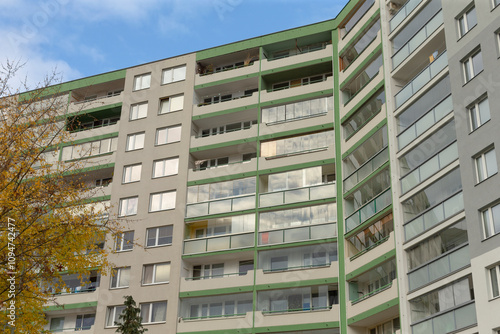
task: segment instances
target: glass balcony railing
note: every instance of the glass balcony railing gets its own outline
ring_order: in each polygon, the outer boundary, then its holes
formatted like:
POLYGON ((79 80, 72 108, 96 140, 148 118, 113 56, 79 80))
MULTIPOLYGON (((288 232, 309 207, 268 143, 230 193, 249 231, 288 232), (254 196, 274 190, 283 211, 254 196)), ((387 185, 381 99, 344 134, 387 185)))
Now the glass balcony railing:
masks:
POLYGON ((451 95, 442 101, 436 106, 421 117, 414 123, 398 135, 398 145, 400 150, 405 147, 442 119, 447 115, 453 110, 453 105, 451 95))
POLYGON ((237 211, 246 210, 255 208, 255 194, 252 195, 242 196, 215 200, 201 203, 188 204, 186 208, 186 217, 193 217, 216 214, 237 211))
POLYGON ((264 245, 277 244, 318 239, 333 238, 337 236, 337 228, 336 223, 330 223, 326 224, 310 225, 291 228, 281 229, 269 231, 259 232, 259 245, 264 245))
POLYGON ((246 233, 234 234, 209 237, 192 239, 184 241, 184 254, 191 254, 209 252, 224 250, 236 249, 250 247, 254 246, 254 232, 248 232, 246 233))
POLYGON ((401 180, 401 188, 403 194, 407 192, 439 171, 457 159, 458 159, 458 150, 457 143, 455 142, 445 148, 440 152, 436 155, 405 176, 401 180))
POLYGON ((359 168, 353 173, 349 176, 343 181, 344 189, 344 193, 348 192, 351 189, 357 184, 364 179, 374 171, 380 167, 384 164, 389 160, 388 148, 386 147, 380 151, 368 161, 366 162, 359 168))
POLYGON ((446 51, 440 55, 430 64, 426 67, 395 95, 396 108, 398 108, 415 94, 448 65, 447 55, 446 51))
POLYGON ((429 229, 452 216, 464 209, 463 194, 464 193, 460 192, 431 208, 408 222, 404 225, 405 237, 406 241, 429 229))
POLYGON ((285 204, 287 204, 328 198, 335 197, 336 191, 335 182, 332 182, 324 184, 307 187, 278 191, 261 194, 259 196, 259 207, 267 207, 285 204))
POLYGON ((433 334, 450 333, 460 329, 475 325, 477 323, 476 314, 475 303, 472 302, 448 312, 439 314, 439 315, 415 324, 411 325, 412 330, 412 334, 433 334))
POLYGON ((470 264, 469 246, 466 245, 450 253, 446 254, 419 268, 408 273, 409 287, 410 291, 417 289, 427 284, 445 276, 470 264))
POLYGON ((405 44, 392 56, 392 61, 393 69, 397 68, 408 56, 412 53, 433 33, 443 24, 443 15, 441 10, 430 19, 424 27, 423 27, 405 44))
POLYGON ((404 21, 407 16, 424 0, 410 0, 405 3, 405 5, 391 18, 390 23, 390 32, 392 32, 400 23, 404 21))
POLYGON ((388 188, 369 202, 365 204, 360 208, 345 219, 346 233, 352 230, 366 221, 373 216, 387 207, 392 203, 392 199, 391 188, 388 188))

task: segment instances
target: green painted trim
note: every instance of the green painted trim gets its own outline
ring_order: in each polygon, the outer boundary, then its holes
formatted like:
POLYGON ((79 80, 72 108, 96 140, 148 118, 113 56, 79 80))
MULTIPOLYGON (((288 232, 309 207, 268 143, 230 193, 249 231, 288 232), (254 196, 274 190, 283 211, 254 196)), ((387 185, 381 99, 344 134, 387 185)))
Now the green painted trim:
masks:
POLYGON ((66 310, 83 308, 92 307, 97 307, 98 303, 97 301, 93 302, 86 302, 69 304, 57 305, 45 307, 43 308, 43 312, 66 310))
POLYGON ((201 257, 217 255, 229 254, 243 252, 247 252, 252 250, 255 246, 249 246, 251 247, 237 249, 209 252, 194 254, 182 255, 182 259, 198 258, 201 257))
POLYGON ((382 121, 375 126, 364 136, 349 148, 342 156, 342 160, 344 159, 363 144, 364 142, 376 132, 386 125, 387 121, 387 118, 384 118, 382 121))
MULTIPOLYGON (((238 329, 226 329, 222 330, 206 331, 186 332, 177 332, 175 333, 182 334, 252 334, 253 332, 251 328, 240 328, 238 329)), ((204 321, 200 321, 200 326, 202 326, 204 321)))
POLYGON ((179 294, 179 298, 199 297, 208 296, 218 295, 231 294, 247 292, 249 292, 253 291, 253 285, 249 286, 242 286, 227 288, 213 289, 207 290, 203 290, 184 292, 180 292, 179 294))
POLYGON ((259 175, 277 173, 293 170, 319 166, 322 166, 326 164, 333 164, 337 161, 333 158, 332 159, 328 159, 297 164, 284 166, 280 167, 259 170, 259 175))
POLYGON ((280 132, 275 133, 261 136, 259 137, 259 141, 264 141, 269 139, 273 139, 281 137, 285 137, 303 134, 306 133, 313 132, 321 130, 333 130, 333 125, 332 123, 328 123, 326 124, 325 124, 303 128, 288 131, 280 132))
POLYGON ((275 249, 288 248, 304 246, 319 244, 332 243, 336 243, 338 238, 334 238, 320 239, 297 242, 286 243, 270 245, 260 245, 262 246, 257 245, 257 250, 260 251, 272 250, 275 249))
POLYGON ((236 77, 215 81, 210 82, 205 84, 196 85, 194 88, 195 91, 204 88, 212 87, 214 86, 221 85, 238 81, 250 78, 257 78, 259 75, 259 73, 251 73, 253 74, 249 74, 236 77))
POLYGON ((90 203, 106 201, 111 199, 111 197, 110 195, 106 195, 104 196, 94 197, 83 200, 81 203, 85 204, 90 203))
POLYGON ((269 212, 293 208, 297 207, 301 207, 305 205, 310 206, 336 202, 336 197, 331 197, 329 198, 324 199, 309 201, 304 201, 300 202, 281 205, 266 207, 259 208, 259 212, 269 212))
POLYGON ((209 145, 191 148, 189 149, 189 153, 192 153, 206 150, 222 148, 237 145, 253 142, 257 142, 257 137, 250 137, 252 138, 247 138, 231 141, 224 142, 216 144, 209 145))
POLYGON ((297 276, 298 281, 289 281, 280 283, 264 284, 255 285, 256 290, 259 291, 273 290, 282 289, 295 288, 311 286, 327 284, 338 284, 338 277, 331 277, 318 279, 306 280, 301 280, 297 276))
POLYGON ((116 163, 110 163, 102 165, 101 165, 83 168, 82 169, 67 171, 63 173, 63 176, 76 175, 76 174, 87 173, 92 171, 105 169, 108 168, 114 168, 115 164, 116 163))
POLYGON ((93 113, 109 109, 120 108, 121 108, 123 104, 122 102, 112 104, 98 107, 87 109, 83 109, 79 111, 62 116, 64 117, 64 118, 77 116, 82 115, 84 115, 93 113))
POLYGON ((380 9, 379 7, 376 11, 370 18, 358 31, 355 35, 350 38, 350 40, 339 53, 339 57, 341 55, 349 48, 358 41, 357 39, 366 33, 366 30, 373 22, 376 19, 380 16, 380 9))
POLYGON ((382 45, 381 41, 380 41, 378 46, 369 54, 365 60, 358 65, 348 77, 344 80, 340 86, 340 90, 344 89, 346 85, 352 81, 356 76, 358 76, 362 69, 366 67, 370 62, 374 60, 374 58, 380 54, 382 50, 382 45))
POLYGON ((394 306, 399 305, 399 298, 395 298, 385 303, 375 307, 369 310, 359 314, 357 316, 347 319, 348 326, 349 325, 351 325, 357 322, 366 318, 377 314, 381 312, 394 306))
POLYGON ((356 234, 362 230, 363 230, 372 224, 373 222, 382 218, 390 212, 392 211, 393 207, 392 203, 391 205, 376 214, 367 220, 363 223, 359 225, 355 228, 347 233, 343 236, 347 239, 351 237, 356 234))
POLYGON ((350 280, 358 276, 379 265, 396 256, 396 249, 392 249, 392 250, 362 266, 356 269, 350 273, 346 275, 346 280, 350 280))
POLYGON ((307 324, 285 325, 278 326, 260 327, 254 327, 254 333, 265 333, 288 332, 303 331, 321 329, 338 328, 340 324, 337 320, 332 322, 312 323, 307 324))
POLYGON ((331 57, 327 57, 308 61, 300 63, 298 63, 286 66, 280 67, 262 72, 261 71, 261 76, 264 76, 292 70, 299 68, 301 68, 315 65, 332 61, 332 57, 330 56, 331 57))
POLYGON ((236 108, 228 109, 215 112, 211 113, 202 114, 202 115, 193 116, 192 119, 194 121, 207 118, 225 115, 237 112, 249 110, 253 109, 257 109, 258 105, 259 104, 252 104, 254 105, 249 105, 236 108))
POLYGON ((357 190, 360 188, 374 176, 376 175, 384 169, 389 166, 389 161, 388 161, 375 170, 367 176, 360 182, 354 186, 354 187, 344 194, 343 195, 344 199, 345 199, 355 192, 357 190))
MULTIPOLYGON (((109 138, 118 137, 119 133, 120 132, 115 132, 107 134, 106 134, 77 140, 69 142, 63 143, 60 148, 65 147, 72 146, 84 143, 100 140, 109 138)), ((96 156, 91 156, 87 158, 92 158, 96 156)), ((106 154, 110 153, 114 153, 112 152, 107 152, 106 154)), ((81 159, 77 159, 75 160, 79 160, 81 159)))
POLYGON ((227 175, 216 177, 193 181, 189 181, 187 184, 188 188, 190 186, 207 184, 220 182, 237 179, 250 177, 255 176, 257 176, 257 171, 251 171, 243 173, 227 175))
POLYGON ((341 123, 343 124, 351 117, 357 112, 357 110, 371 98, 372 98, 377 91, 381 88, 384 87, 385 90, 385 79, 382 79, 381 82, 376 85, 376 87, 366 94, 349 112, 341 119, 341 123))
POLYGON ((327 89, 329 90, 324 90, 310 93, 306 94, 298 95, 281 99, 264 102, 259 105, 262 107, 263 109, 263 107, 279 105, 285 104, 293 102, 300 100, 308 100, 320 97, 326 96, 333 95, 333 89, 327 89))

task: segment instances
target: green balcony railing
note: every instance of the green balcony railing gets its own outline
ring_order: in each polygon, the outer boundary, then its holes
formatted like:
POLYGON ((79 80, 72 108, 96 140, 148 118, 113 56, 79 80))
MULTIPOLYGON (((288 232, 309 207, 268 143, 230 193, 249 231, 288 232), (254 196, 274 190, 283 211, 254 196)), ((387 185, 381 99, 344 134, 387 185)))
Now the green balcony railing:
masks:
POLYGON ((337 236, 337 228, 336 223, 328 223, 326 224, 310 225, 267 231, 259 232, 259 245, 267 245, 312 240, 318 239, 333 238, 337 236))
POLYGON ((186 208, 186 218, 209 215, 229 212, 245 210, 251 209, 255 208, 255 194, 250 195, 242 196, 221 199, 199 203, 188 204, 186 208))
POLYGON ((391 188, 387 188, 387 189, 365 204, 345 219, 346 233, 354 229, 385 208, 392 204, 392 197, 391 188))
POLYGON ((351 305, 357 304, 358 303, 370 297, 380 293, 392 287, 393 282, 391 280, 391 282, 379 288, 362 295, 358 298, 353 300, 351 300, 351 305))
POLYGON ((401 7, 399 11, 391 18, 390 23, 390 32, 392 32, 400 23, 404 21, 409 14, 424 0, 408 0, 403 7, 401 7))
POLYGON ((411 325, 412 330, 412 334, 432 334, 451 333, 477 324, 475 303, 472 301, 467 304, 447 312, 443 312, 433 317, 411 325))
POLYGON ((248 232, 242 233, 201 238, 184 240, 184 254, 192 254, 209 252, 234 249, 245 248, 254 246, 254 232, 248 232))
POLYGON ((350 190, 357 184, 377 169, 386 163, 389 159, 388 149, 389 148, 385 147, 376 154, 343 181, 344 189, 344 194, 350 190))
POLYGON ((335 197, 336 191, 336 186, 335 182, 332 182, 324 184, 287 190, 264 193, 259 195, 259 207, 266 207, 301 202, 335 197))

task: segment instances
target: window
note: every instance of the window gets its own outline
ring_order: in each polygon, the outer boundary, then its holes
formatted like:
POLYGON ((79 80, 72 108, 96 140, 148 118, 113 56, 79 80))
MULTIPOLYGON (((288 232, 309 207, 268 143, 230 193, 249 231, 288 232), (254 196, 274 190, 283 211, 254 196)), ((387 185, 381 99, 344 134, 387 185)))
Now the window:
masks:
POLYGON ((170 158, 154 161, 153 168, 153 178, 155 178, 167 176, 174 175, 178 173, 179 159, 178 157, 174 158, 170 158))
POLYGON ((123 267, 121 268, 113 268, 112 271, 111 284, 111 288, 124 288, 129 287, 130 271, 130 267, 123 267))
POLYGON ((159 114, 164 114, 172 112, 179 111, 183 109, 184 99, 184 95, 177 95, 179 96, 174 96, 162 99, 161 99, 160 103, 160 107, 159 114))
POLYGON ((494 148, 493 148, 475 158, 476 172, 477 181, 478 183, 490 177, 498 172, 498 167, 494 148))
POLYGON ((170 276, 170 263, 169 262, 165 263, 144 265, 143 276, 143 284, 149 284, 168 283, 170 276))
POLYGON ((142 318, 142 323, 149 323, 162 322, 166 321, 167 301, 157 302, 141 304, 140 307, 140 315, 142 318))
POLYGON ((135 164, 137 165, 124 166, 123 179, 123 183, 127 183, 140 181, 142 166, 142 164, 135 164))
POLYGON ((156 227, 147 229, 146 242, 146 247, 154 247, 159 246, 168 245, 172 244, 172 239, 173 225, 168 225, 166 226, 156 227))
POLYGON ((496 205, 488 208, 482 212, 482 217, 483 223, 484 233, 485 239, 500 232, 500 204, 496 205))
POLYGON ((246 275, 249 270, 253 270, 254 268, 254 261, 252 260, 246 260, 244 261, 239 261, 239 276, 246 275))
POLYGON ((55 332, 59 332, 63 330, 64 326, 64 317, 58 317, 56 318, 52 318, 50 322, 50 331, 55 332))
POLYGON ((286 270, 288 267, 288 256, 278 256, 280 257, 275 257, 271 258, 271 271, 282 270, 286 270))
POLYGON ((135 91, 137 90, 146 89, 150 87, 151 79, 151 73, 147 73, 147 74, 138 75, 134 77, 134 83, 133 90, 135 91))
POLYGON ((475 104, 469 108, 469 114, 470 118, 471 130, 473 131, 485 123, 490 120, 490 110, 488 100, 488 98, 486 98, 475 104))
POLYGON ((186 76, 186 65, 182 65, 182 66, 164 69, 162 72, 162 84, 166 84, 179 81, 185 80, 186 76))
POLYGON ((483 63, 481 51, 480 50, 467 58, 462 62, 463 66, 465 84, 473 78, 483 70, 483 63))
POLYGON ((140 103, 131 105, 130 114, 129 120, 134 120, 144 118, 147 116, 148 106, 148 102, 144 102, 140 103))
POLYGON ((141 149, 144 147, 144 143, 145 133, 135 133, 137 134, 132 134, 127 136, 127 142, 126 151, 141 149))
POLYGON ((175 142, 179 142, 181 138, 181 127, 182 126, 178 125, 177 126, 161 128, 156 130, 156 140, 155 145, 161 145, 170 143, 175 142))
POLYGON ((458 17, 457 17, 459 33, 459 37, 460 37, 464 36, 467 32, 475 26, 477 25, 477 20, 475 7, 473 6, 474 7, 470 8, 465 12, 458 17))
POLYGON ((121 251, 130 250, 134 247, 133 246, 134 231, 128 231, 122 233, 116 237, 115 247, 115 251, 121 251))
POLYGON ((154 194, 151 194, 150 199, 150 212, 154 212, 159 211, 173 209, 175 208, 176 195, 176 191, 170 191, 166 192, 154 194))
POLYGON ((76 321, 75 330, 79 331, 82 330, 90 330, 93 325, 94 325, 95 319, 95 314, 86 314, 84 315, 77 315, 76 321))
POLYGON ((119 212, 119 217, 121 217, 133 215, 137 214, 138 202, 138 197, 132 197, 128 198, 120 199, 119 212))
POLYGON ((224 271, 224 263, 219 263, 217 264, 211 264, 199 265, 193 266, 193 280, 205 279, 223 277, 224 271))
POLYGON ((490 276, 491 282, 491 289, 492 297, 495 298, 500 296, 500 265, 496 265, 495 267, 489 269, 490 276))
POLYGON ((106 326, 109 327, 116 326, 115 323, 121 323, 121 320, 119 320, 119 317, 121 313, 125 310, 125 306, 111 306, 107 308, 106 326))
MULTIPOLYGON (((117 137, 113 137, 85 143, 76 145, 63 147, 62 156, 63 161, 82 158, 104 154, 116 151, 118 138, 117 137)), ((48 161, 45 162, 50 162, 50 156, 48 161)), ((48 156, 45 156, 47 160, 48 156)))

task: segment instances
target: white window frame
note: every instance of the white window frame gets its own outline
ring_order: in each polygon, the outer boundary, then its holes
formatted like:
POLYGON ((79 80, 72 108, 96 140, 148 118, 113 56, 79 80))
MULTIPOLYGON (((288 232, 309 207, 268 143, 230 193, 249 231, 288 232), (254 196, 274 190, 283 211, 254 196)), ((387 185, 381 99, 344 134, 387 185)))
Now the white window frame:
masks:
POLYGON ((456 18, 458 27, 458 32, 459 38, 463 37, 466 34, 473 28, 477 25, 477 12, 475 8, 475 6, 471 6, 460 15, 456 18), (471 26, 469 26, 470 22, 468 14, 469 14, 473 11, 475 11, 476 23, 475 25, 471 26), (462 27, 461 23, 463 22, 464 29, 462 32, 462 27))
POLYGON ((119 217, 123 217, 128 216, 135 215, 137 214, 138 204, 138 196, 134 196, 132 197, 124 198, 120 199, 119 206, 119 217), (129 201, 135 201, 135 210, 129 211, 130 210, 129 205, 134 203, 129 203, 129 201))
POLYGON ((176 190, 170 190, 172 191, 167 191, 158 193, 150 194, 150 199, 149 212, 156 212, 170 210, 175 209, 176 199, 176 190), (154 204, 156 200, 159 200, 158 204, 154 204), (164 200, 167 200, 168 202, 164 202, 164 200), (168 201, 170 199, 171 201, 168 201))
POLYGON ((161 115, 169 113, 183 110, 184 100, 184 96, 185 95, 181 94, 160 99, 159 108, 158 114, 161 115))
POLYGON ((491 119, 491 116, 489 102, 488 97, 485 97, 485 98, 478 100, 475 104, 468 107, 470 126, 472 131, 476 130, 491 119), (483 121, 481 119, 481 111, 482 109, 484 113, 484 108, 487 108, 488 114, 488 118, 483 121), (474 124, 476 124, 476 127, 474 127, 474 124), (480 107, 482 106, 483 108, 480 107))
POLYGON ((157 160, 154 161, 153 164, 152 178, 159 178, 178 174, 179 162, 179 157, 172 157, 174 158, 169 158, 157 160), (176 166, 172 172, 168 172, 166 169, 167 165, 167 162, 174 162, 176 166))
POLYGON ((463 71, 464 83, 466 83, 470 81, 474 78, 480 73, 484 70, 484 64, 483 62, 481 50, 479 49, 463 60, 462 63, 463 71), (480 55, 481 59, 481 64, 482 68, 478 69, 474 68, 474 61, 473 63, 474 58, 479 55, 480 55), (468 78, 469 74, 471 76, 468 78))
POLYGON ((130 285, 130 281, 131 267, 129 266, 127 267, 123 267, 113 268, 112 271, 110 279, 110 289, 115 289, 128 288, 130 285), (122 277, 125 273, 128 275, 128 281, 126 285, 118 285, 122 277), (116 276, 116 286, 113 286, 113 281, 116 276))
POLYGON ((129 251, 133 249, 133 247, 134 231, 128 231, 120 233, 117 237, 116 236, 114 251, 117 252, 129 251), (127 237, 124 236, 126 235, 127 237))
POLYGON ((495 266, 488 268, 488 274, 490 285, 491 292, 490 296, 492 299, 500 297, 500 264, 496 264, 495 266), (492 272, 493 270, 496 274, 496 282, 493 281, 492 272), (496 285, 497 295, 494 294, 494 285, 496 285))
POLYGON ((481 211, 481 220, 483 229, 483 233, 484 239, 490 238, 491 237, 500 233, 500 227, 498 231, 495 231, 495 218, 500 221, 500 216, 498 217, 494 217, 493 214, 493 208, 500 206, 500 202, 496 204, 491 206, 481 211), (487 217, 487 220, 484 218, 487 217), (489 231, 490 233, 487 232, 489 231))
POLYGON ((155 142, 155 146, 165 145, 168 144, 176 142, 180 142, 181 137, 182 133, 182 129, 181 125, 174 125, 176 126, 172 126, 160 128, 159 127, 156 131, 155 142), (177 139, 177 137, 171 138, 169 138, 170 134, 168 133, 175 129, 179 129, 179 135, 177 139), (162 137, 165 136, 165 142, 159 140, 162 137), (165 135, 162 134, 163 131, 166 131, 165 135))
POLYGON ((129 134, 127 137, 127 142, 126 151, 132 151, 142 149, 144 148, 145 134, 145 132, 141 132, 139 133, 129 134))
POLYGON ((485 151, 479 155, 475 157, 476 178, 476 182, 479 183, 485 180, 498 173, 498 165, 495 151, 494 147, 485 151), (493 166, 488 165, 488 161, 495 163, 493 166), (489 158, 493 158, 494 162, 487 159, 487 154, 489 158), (491 169, 491 173, 489 175, 488 173, 491 169))
POLYGON ((186 79, 186 64, 182 65, 163 69, 162 72, 162 80, 161 84, 163 85, 175 82, 182 81, 186 79), (178 76, 176 79, 176 75, 178 76))
MULTIPOLYGON (((141 312, 143 307, 148 307, 149 305, 149 309, 148 316, 149 314, 149 319, 145 319, 143 318, 141 323, 143 324, 162 323, 166 322, 166 313, 168 305, 167 301, 160 301, 156 302, 142 303, 140 305, 141 312), (164 303, 165 305, 165 314, 163 315, 165 318, 165 320, 153 321, 152 320, 153 312, 152 312, 154 303, 155 304, 161 304, 159 303, 164 303)), ((142 317, 145 315, 141 314, 141 318, 142 317)))
POLYGON ((157 281, 156 275, 158 266, 166 266, 168 265, 170 271, 171 262, 164 262, 162 263, 148 264, 143 266, 142 285, 151 285, 169 283, 170 279, 170 273, 168 280, 164 281, 157 281), (152 277, 152 281, 150 282, 145 282, 145 279, 147 267, 151 267, 153 268, 152 277))
POLYGON ((137 103, 131 105, 130 110, 129 120, 136 120, 140 119, 145 118, 147 117, 148 109, 148 103, 147 101, 145 102, 137 103))
POLYGON ((138 163, 140 164, 136 164, 124 166, 123 171, 123 178, 122 182, 123 184, 136 182, 140 181, 141 177, 142 167, 142 163, 138 163))
POLYGON ((173 234, 173 225, 163 225, 165 226, 161 226, 150 228, 149 227, 146 231, 146 248, 151 248, 165 246, 170 245, 172 244, 173 234), (167 228, 167 233, 169 228, 170 228, 170 236, 171 240, 170 243, 167 243, 159 244, 159 241, 160 229, 167 228), (149 235, 154 229, 155 233, 155 244, 153 245, 148 245, 149 235))
POLYGON ((124 305, 121 305, 117 306, 108 306, 107 308, 106 325, 105 323, 106 328, 114 327, 118 327, 115 325, 115 321, 117 322, 121 321, 119 319, 119 315, 125 310, 125 306, 124 305), (112 323, 110 325, 109 323, 111 319, 112 323), (120 310, 119 314, 116 310, 120 310))
POLYGON ((151 82, 151 72, 147 73, 146 73, 134 76, 133 87, 133 91, 136 91, 150 88, 151 82))

